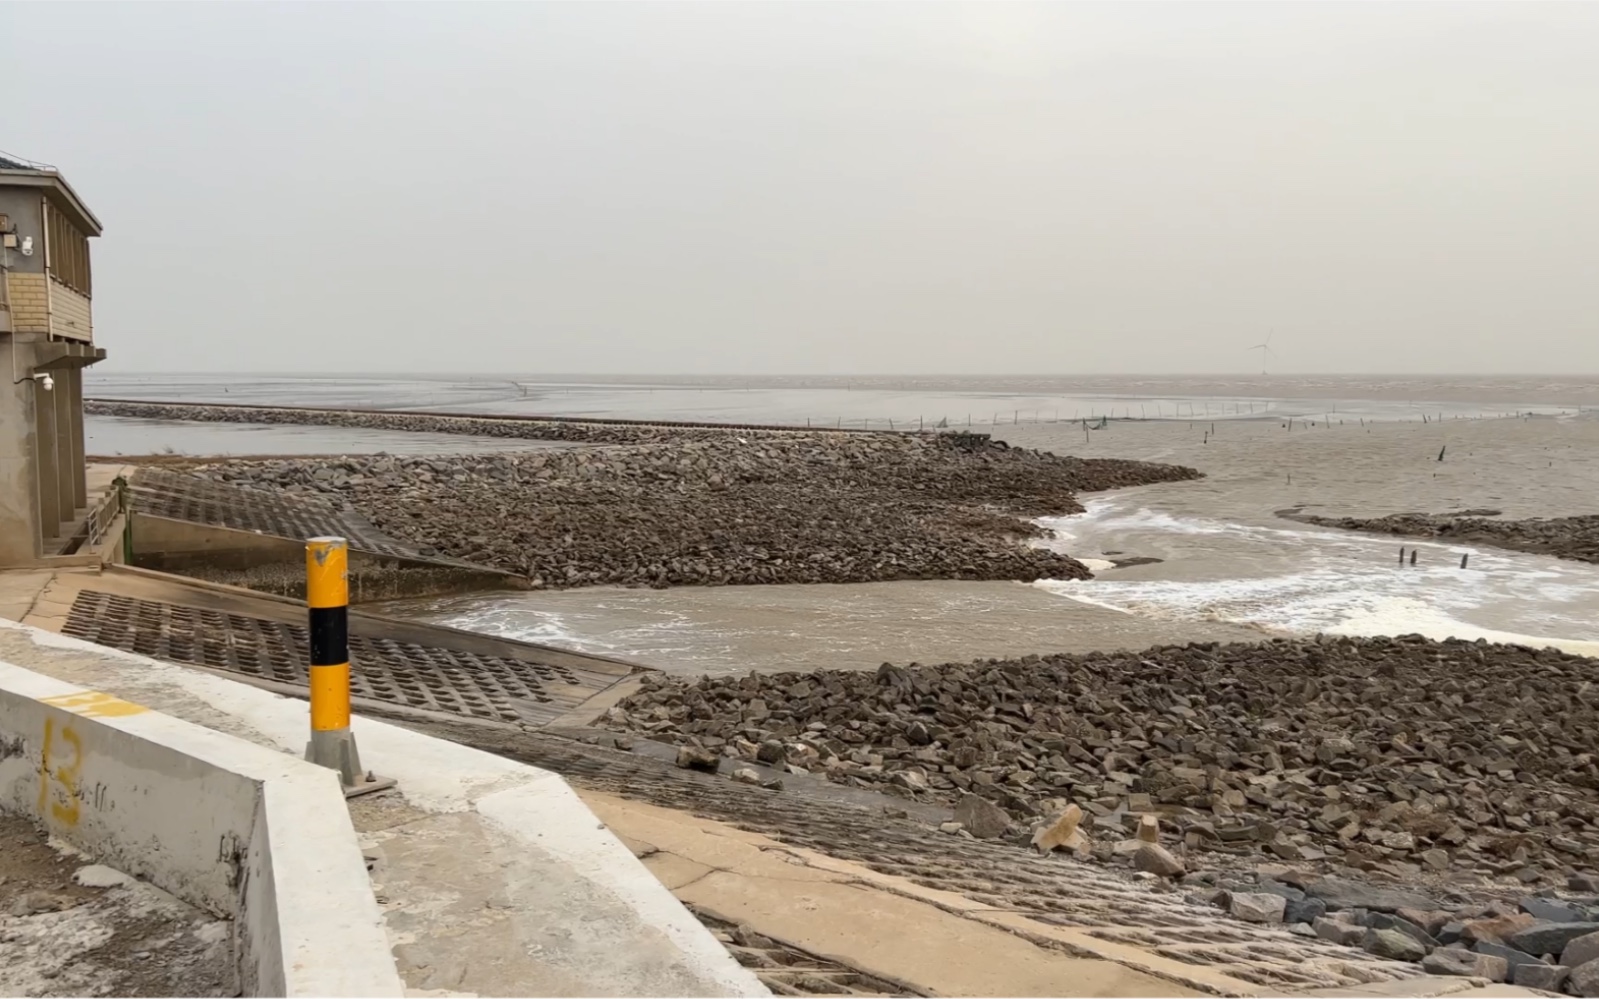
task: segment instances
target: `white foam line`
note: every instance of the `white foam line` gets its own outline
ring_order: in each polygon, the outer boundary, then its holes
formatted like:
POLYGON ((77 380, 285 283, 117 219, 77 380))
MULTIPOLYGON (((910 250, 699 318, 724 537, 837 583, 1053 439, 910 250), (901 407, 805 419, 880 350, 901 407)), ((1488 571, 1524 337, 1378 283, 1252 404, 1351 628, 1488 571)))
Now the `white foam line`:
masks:
POLYGON ((1376 635, 1417 634, 1438 640, 1452 638, 1470 641, 1481 639, 1493 643, 1521 645, 1537 648, 1552 648, 1571 654, 1599 658, 1599 641, 1550 638, 1478 627, 1453 619, 1418 601, 1405 599, 1388 600, 1368 611, 1358 612, 1327 631, 1333 634, 1372 636, 1376 635))
POLYGON ((1420 543, 1424 552, 1448 549, 1450 558, 1401 572, 1377 557, 1388 541, 1330 529, 1298 530, 1177 516, 1144 508, 1129 511, 1114 499, 1091 500, 1085 513, 1063 518, 1041 518, 1037 523, 1055 532, 1055 538, 1040 544, 1055 550, 1086 547, 1098 532, 1130 533, 1136 538, 1116 544, 1137 547, 1136 534, 1237 538, 1241 565, 1254 565, 1256 575, 1188 582, 1169 580, 1042 580, 1035 587, 1080 603, 1128 614, 1170 619, 1223 621, 1291 634, 1319 632, 1367 635, 1415 634, 1556 648, 1578 655, 1599 656, 1599 640, 1557 637, 1561 631, 1591 632, 1583 605, 1599 597, 1599 575, 1594 569, 1539 556, 1444 542, 1420 543), (1540 636, 1473 625, 1452 615, 1489 607, 1519 622, 1548 628, 1553 634, 1540 636), (1463 552, 1473 557, 1469 571, 1454 568, 1454 558, 1463 552), (1292 566, 1277 554, 1293 551, 1292 566))

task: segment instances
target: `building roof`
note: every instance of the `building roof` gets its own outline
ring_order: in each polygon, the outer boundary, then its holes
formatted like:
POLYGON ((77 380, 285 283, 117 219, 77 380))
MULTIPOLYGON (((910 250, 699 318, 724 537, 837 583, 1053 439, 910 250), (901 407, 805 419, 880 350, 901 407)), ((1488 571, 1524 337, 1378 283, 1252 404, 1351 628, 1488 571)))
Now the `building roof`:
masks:
POLYGON ((103 227, 55 167, 21 159, 11 154, 0 152, 0 183, 43 188, 51 204, 73 218, 76 225, 89 236, 99 236, 103 227))

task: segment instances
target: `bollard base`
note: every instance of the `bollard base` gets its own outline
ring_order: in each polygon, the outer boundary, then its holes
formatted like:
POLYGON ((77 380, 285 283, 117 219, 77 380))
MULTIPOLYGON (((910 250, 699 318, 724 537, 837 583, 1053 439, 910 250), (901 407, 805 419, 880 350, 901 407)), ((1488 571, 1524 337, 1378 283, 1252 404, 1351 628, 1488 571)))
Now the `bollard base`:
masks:
POLYGON ((361 767, 353 733, 347 729, 314 731, 306 747, 305 758, 310 762, 338 771, 343 791, 347 798, 392 787, 397 783, 394 779, 379 777, 361 767))
POLYGON ((374 792, 388 789, 397 786, 396 779, 384 777, 368 772, 358 779, 357 783, 353 785, 344 785, 342 789, 344 795, 347 799, 374 792))

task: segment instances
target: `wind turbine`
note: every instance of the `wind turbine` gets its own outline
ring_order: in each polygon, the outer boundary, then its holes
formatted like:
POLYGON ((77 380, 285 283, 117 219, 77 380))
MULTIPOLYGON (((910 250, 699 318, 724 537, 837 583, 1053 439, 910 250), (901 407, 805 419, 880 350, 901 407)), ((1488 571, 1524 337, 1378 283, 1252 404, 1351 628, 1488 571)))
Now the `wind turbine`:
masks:
POLYGON ((1262 344, 1251 346, 1246 350, 1261 350, 1262 375, 1267 374, 1267 362, 1269 358, 1274 357, 1274 353, 1270 347, 1270 343, 1273 333, 1269 331, 1266 339, 1262 344))

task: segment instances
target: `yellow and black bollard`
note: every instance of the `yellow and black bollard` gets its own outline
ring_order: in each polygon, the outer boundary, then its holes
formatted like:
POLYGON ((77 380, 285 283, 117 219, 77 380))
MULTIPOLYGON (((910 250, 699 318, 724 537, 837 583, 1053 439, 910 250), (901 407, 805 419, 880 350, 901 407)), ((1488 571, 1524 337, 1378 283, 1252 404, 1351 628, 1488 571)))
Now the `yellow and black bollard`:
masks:
POLYGON ((377 778, 362 769, 351 725, 350 668, 348 652, 348 547, 345 539, 336 537, 311 538, 306 544, 307 598, 309 621, 309 686, 311 736, 305 757, 311 762, 337 770, 347 796, 392 786, 395 781, 377 778))

